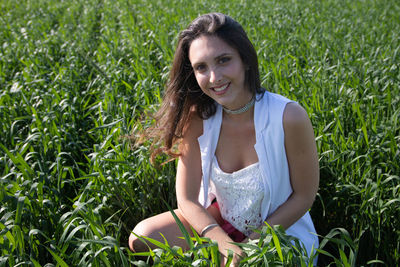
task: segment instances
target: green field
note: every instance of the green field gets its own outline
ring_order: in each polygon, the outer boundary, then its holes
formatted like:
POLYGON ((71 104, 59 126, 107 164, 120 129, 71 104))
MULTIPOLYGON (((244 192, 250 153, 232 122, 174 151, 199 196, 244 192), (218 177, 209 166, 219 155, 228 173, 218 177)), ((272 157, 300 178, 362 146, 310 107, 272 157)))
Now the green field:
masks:
MULTIPOLYGON (((144 218, 175 206, 174 178, 175 164, 171 162, 158 170, 149 164, 148 143, 133 149, 125 137, 135 130, 152 123, 149 114, 155 111, 160 103, 179 31, 200 14, 215 11, 226 13, 241 23, 258 51, 262 84, 267 89, 297 101, 307 110, 314 127, 320 160, 320 190, 311 212, 318 232, 327 243, 319 254, 319 266, 396 266, 400 260, 400 4, 397 0, 256 1, 122 0, 70 0, 58 1, 0 0, 0 266, 114 266, 147 265, 127 250, 127 237, 134 225, 144 218)), ((204 247, 188 256, 177 249, 164 248, 153 253, 153 262, 168 265, 172 263, 205 266, 209 263, 201 257, 215 260, 215 247, 204 247)), ((296 254, 283 244, 288 240, 278 231, 282 245, 273 242, 256 252, 259 264, 288 265, 296 254)), ((270 228, 265 241, 277 236, 270 228)))

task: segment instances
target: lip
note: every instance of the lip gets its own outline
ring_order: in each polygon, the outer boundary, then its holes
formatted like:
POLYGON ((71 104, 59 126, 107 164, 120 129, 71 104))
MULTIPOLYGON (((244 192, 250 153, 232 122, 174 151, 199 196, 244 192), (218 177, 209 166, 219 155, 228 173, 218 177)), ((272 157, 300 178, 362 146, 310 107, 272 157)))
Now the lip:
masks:
POLYGON ((211 87, 210 89, 217 95, 221 95, 225 93, 229 88, 230 86, 230 82, 227 83, 219 86, 211 87), (222 88, 225 87, 224 89, 220 90, 218 89, 222 88), (217 91, 216 89, 217 87, 217 91))

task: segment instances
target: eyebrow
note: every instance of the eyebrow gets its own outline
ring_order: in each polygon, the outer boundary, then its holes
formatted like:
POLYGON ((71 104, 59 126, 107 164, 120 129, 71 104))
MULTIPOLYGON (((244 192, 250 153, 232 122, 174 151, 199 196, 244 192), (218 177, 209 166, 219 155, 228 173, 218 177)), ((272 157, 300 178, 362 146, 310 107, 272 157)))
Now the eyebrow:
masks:
POLYGON ((216 58, 215 56, 215 59, 219 59, 226 56, 230 56, 233 54, 231 53, 224 53, 220 55, 219 54, 216 58))
MULTIPOLYGON (((214 58, 214 60, 219 60, 219 59, 224 57, 227 56, 231 56, 234 54, 232 53, 223 53, 219 55, 214 58)), ((205 62, 201 61, 199 62, 197 62, 192 65, 193 66, 200 65, 198 64, 202 64, 205 62)))

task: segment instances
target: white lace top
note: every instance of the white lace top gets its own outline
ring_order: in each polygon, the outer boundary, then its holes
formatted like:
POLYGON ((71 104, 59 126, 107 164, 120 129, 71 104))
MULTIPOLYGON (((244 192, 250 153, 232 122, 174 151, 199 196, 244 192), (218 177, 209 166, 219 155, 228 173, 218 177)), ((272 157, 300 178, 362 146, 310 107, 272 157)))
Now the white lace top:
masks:
POLYGON ((211 192, 216 196, 220 210, 222 218, 228 221, 233 226, 247 236, 249 236, 254 228, 258 228, 263 222, 261 215, 261 204, 264 197, 269 197, 269 193, 265 195, 264 189, 258 162, 232 173, 226 173, 221 170, 218 164, 217 158, 214 155, 211 171, 211 192))

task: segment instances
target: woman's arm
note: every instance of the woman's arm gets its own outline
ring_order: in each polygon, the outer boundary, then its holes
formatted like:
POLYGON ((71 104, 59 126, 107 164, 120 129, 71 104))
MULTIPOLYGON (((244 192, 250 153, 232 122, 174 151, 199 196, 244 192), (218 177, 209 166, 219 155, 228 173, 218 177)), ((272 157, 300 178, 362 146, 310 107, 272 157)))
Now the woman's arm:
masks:
MULTIPOLYGON (((196 116, 192 116, 189 126, 185 130, 182 142, 180 146, 180 151, 181 155, 178 163, 176 181, 176 191, 178 207, 184 217, 195 230, 199 233, 208 225, 217 223, 213 216, 199 203, 198 198, 202 176, 200 149, 197 138, 203 133, 203 121, 196 116)), ((242 255, 241 248, 230 243, 234 241, 227 235, 221 227, 217 226, 212 228, 205 233, 205 236, 218 242, 220 252, 225 256, 227 255, 228 248, 237 254, 242 255)), ((238 262, 239 258, 235 256, 234 261, 238 262)))
POLYGON ((176 178, 176 192, 178 208, 182 213, 185 218, 198 233, 206 226, 217 222, 214 219, 203 207, 198 201, 198 198, 202 176, 200 150, 197 138, 202 134, 202 120, 196 116, 193 115, 188 127, 185 129, 183 138, 179 148, 181 154, 178 162, 176 178))
MULTIPOLYGON (((304 215, 311 207, 314 201, 319 185, 319 167, 318 158, 314 134, 311 123, 306 112, 302 107, 295 103, 288 103, 285 109, 283 117, 283 124, 285 135, 285 147, 289 168, 290 179, 293 192, 287 200, 275 211, 269 216, 266 220, 269 225, 281 225, 284 229, 288 228, 304 215)), ((255 233, 249 238, 258 238, 259 234, 255 233)))

